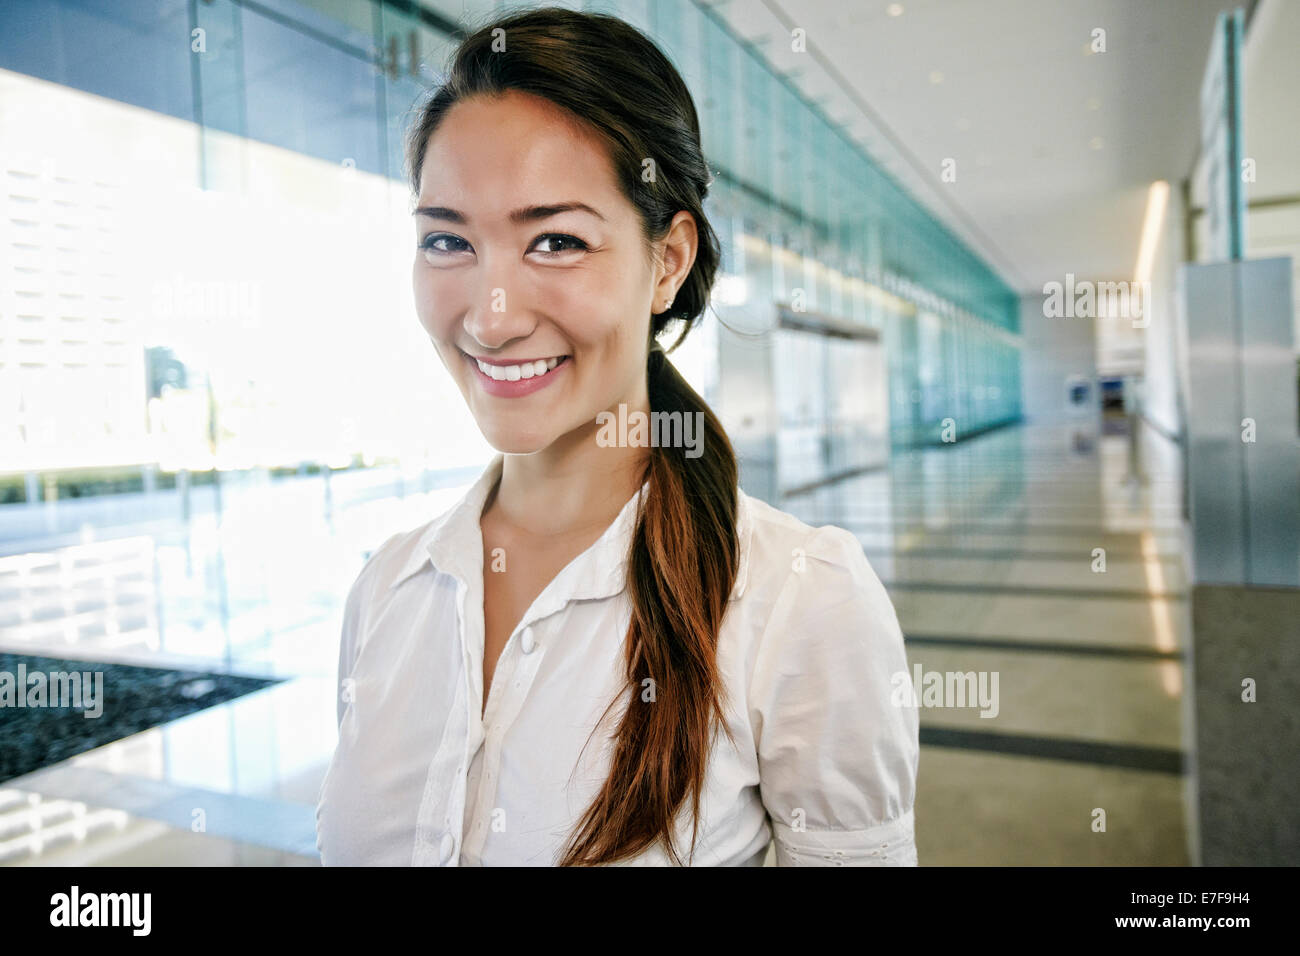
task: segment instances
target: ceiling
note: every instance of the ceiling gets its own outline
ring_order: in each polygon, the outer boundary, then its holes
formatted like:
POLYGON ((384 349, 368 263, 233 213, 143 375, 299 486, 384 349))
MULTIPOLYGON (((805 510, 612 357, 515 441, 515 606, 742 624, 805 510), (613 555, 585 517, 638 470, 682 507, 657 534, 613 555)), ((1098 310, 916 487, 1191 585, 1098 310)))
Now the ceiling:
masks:
POLYGON ((1070 273, 1099 280, 1133 278, 1149 185, 1159 178, 1176 184, 1190 173, 1198 151, 1200 88, 1216 14, 1235 5, 1231 0, 860 0, 723 0, 707 4, 811 99, 1020 293, 1032 293, 1070 273), (789 37, 796 26, 805 30, 807 53, 792 52, 789 37), (956 182, 942 182, 940 169, 949 158, 955 159, 956 182), (1105 29, 1105 52, 1092 52, 1093 30, 1105 29))

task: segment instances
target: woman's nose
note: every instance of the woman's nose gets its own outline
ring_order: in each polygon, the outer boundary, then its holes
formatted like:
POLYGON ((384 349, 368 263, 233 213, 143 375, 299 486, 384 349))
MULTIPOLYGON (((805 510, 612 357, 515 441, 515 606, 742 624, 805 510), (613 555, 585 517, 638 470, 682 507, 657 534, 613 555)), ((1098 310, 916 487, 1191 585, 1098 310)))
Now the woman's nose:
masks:
POLYGON ((481 286, 474 294, 464 320, 465 329, 479 344, 488 349, 498 349, 514 339, 528 336, 535 324, 524 307, 522 298, 498 275, 481 286))

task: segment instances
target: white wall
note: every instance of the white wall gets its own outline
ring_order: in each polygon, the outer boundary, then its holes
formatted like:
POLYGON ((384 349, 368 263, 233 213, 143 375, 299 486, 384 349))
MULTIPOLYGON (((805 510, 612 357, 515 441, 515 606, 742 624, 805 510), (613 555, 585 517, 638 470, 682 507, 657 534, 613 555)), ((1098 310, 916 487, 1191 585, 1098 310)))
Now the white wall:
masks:
POLYGON ((1096 421, 1101 413, 1096 381, 1096 320, 1091 318, 1050 318, 1044 316, 1043 295, 1022 296, 1020 303, 1021 328, 1024 344, 1022 352, 1022 408, 1025 419, 1031 423, 1057 423, 1067 421, 1096 421), (1083 409, 1068 406, 1066 383, 1074 375, 1085 377, 1092 385, 1092 401, 1083 409))

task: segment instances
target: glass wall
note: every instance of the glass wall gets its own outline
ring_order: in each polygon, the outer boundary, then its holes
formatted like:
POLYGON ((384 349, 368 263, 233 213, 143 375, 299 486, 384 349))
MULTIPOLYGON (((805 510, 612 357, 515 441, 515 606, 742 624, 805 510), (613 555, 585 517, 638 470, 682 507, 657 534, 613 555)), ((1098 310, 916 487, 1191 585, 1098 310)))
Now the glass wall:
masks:
MULTIPOLYGON (((7 185, 3 240, 9 262, 0 296, 0 448, 11 501, 47 495, 46 472, 89 466, 201 470, 393 461, 455 467, 481 460, 488 452, 418 328, 409 299, 408 204, 402 177, 401 137, 419 96, 437 79, 467 15, 480 18, 498 8, 494 2, 399 3, 376 0, 162 0, 138 5, 99 0, 29 0, 0 6, 0 160, 7 185), (423 428, 393 408, 439 409, 423 428)), ((825 377, 816 421, 843 437, 885 418, 896 446, 939 440, 943 421, 953 419, 958 439, 1019 416, 1017 311, 1011 290, 704 6, 684 0, 570 3, 616 13, 651 33, 678 64, 695 97, 716 182, 708 205, 727 252, 714 303, 717 317, 747 335, 776 334, 775 306, 880 331, 889 413, 865 406, 851 354, 874 376, 867 353, 818 342, 774 351, 795 370, 806 360, 825 377)), ((716 392, 718 338, 700 329, 678 358, 704 393, 716 392)), ((871 451, 847 446, 824 459, 850 463, 873 459, 871 451)), ((792 430, 810 427, 791 410, 792 430)))
MULTIPOLYGON (((1012 290, 882 171, 783 78, 771 71, 753 48, 736 42, 709 8, 684 0, 650 0, 644 3, 604 4, 647 29, 663 46, 684 74, 700 109, 703 142, 716 173, 712 211, 726 219, 725 240, 736 249, 715 304, 719 317, 745 335, 762 334, 774 325, 774 304, 880 329, 887 359, 891 443, 906 446, 964 438, 1020 418, 1018 307, 1012 290), (927 322, 927 354, 918 356, 918 326, 927 322)), ((808 421, 778 402, 780 413, 791 419, 777 443, 790 453, 807 441, 808 421)), ((783 361, 819 376, 815 358, 794 359, 806 351, 775 349, 783 361)))

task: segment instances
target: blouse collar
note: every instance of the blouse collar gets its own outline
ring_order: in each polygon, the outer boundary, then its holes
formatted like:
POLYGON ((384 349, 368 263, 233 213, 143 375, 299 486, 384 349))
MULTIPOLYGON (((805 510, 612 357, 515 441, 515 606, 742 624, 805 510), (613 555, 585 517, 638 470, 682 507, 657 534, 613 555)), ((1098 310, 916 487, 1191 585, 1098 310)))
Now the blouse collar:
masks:
MULTIPOLYGON (((488 496, 501 475, 504 455, 497 452, 473 485, 448 511, 428 524, 391 586, 395 587, 405 579, 430 565, 468 585, 481 585, 483 570, 483 547, 480 518, 488 496)), ((560 610, 570 600, 601 599, 617 594, 625 589, 628 553, 635 528, 638 501, 648 490, 648 480, 628 501, 598 540, 577 559, 565 567, 539 596, 536 618, 560 610)), ((744 592, 748 574, 750 534, 749 505, 745 493, 738 488, 737 526, 740 556, 735 585, 729 600, 737 600, 744 592)))

